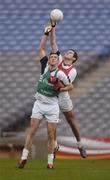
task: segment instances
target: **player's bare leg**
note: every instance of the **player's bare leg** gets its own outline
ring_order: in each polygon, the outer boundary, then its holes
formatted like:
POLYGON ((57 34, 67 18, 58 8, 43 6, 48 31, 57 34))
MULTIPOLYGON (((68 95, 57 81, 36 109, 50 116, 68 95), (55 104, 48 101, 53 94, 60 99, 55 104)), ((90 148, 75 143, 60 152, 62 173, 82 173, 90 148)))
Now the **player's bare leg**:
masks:
POLYGON ((75 120, 75 116, 73 111, 68 111, 70 112, 64 112, 64 114, 66 118, 66 119, 70 126, 73 133, 74 134, 77 141, 77 144, 81 157, 86 158, 87 156, 86 150, 84 148, 81 142, 80 132, 77 121, 75 120))
POLYGON ((56 128, 56 124, 54 123, 47 123, 47 127, 48 139, 48 163, 47 168, 52 169, 53 167, 54 153, 53 155, 54 147, 54 133, 56 128))
MULTIPOLYGON (((87 156, 86 150, 84 148, 81 141, 80 132, 77 121, 75 120, 75 116, 73 111, 69 111, 67 112, 63 112, 67 121, 69 124, 73 133, 74 134, 77 141, 77 146, 79 151, 82 158, 86 158, 87 156)), ((57 153, 59 149, 59 146, 56 139, 56 130, 55 132, 55 136, 54 139, 55 137, 54 141, 55 145, 54 150, 54 158, 55 158, 57 153)))
POLYGON ((56 138, 57 134, 56 136, 56 130, 55 128, 54 137, 54 160, 56 157, 56 155, 59 149, 59 145, 56 138))
POLYGON ((69 111, 67 112, 63 112, 64 115, 72 130, 73 134, 74 134, 77 141, 81 141, 79 129, 78 125, 75 119, 75 115, 74 115, 73 111, 69 111))
POLYGON ((18 165, 18 168, 22 169, 23 167, 24 169, 25 164, 26 164, 29 153, 30 150, 33 142, 33 139, 38 128, 39 124, 39 120, 32 118, 31 121, 30 128, 28 133, 26 139, 25 145, 23 150, 22 153, 21 159, 18 165))

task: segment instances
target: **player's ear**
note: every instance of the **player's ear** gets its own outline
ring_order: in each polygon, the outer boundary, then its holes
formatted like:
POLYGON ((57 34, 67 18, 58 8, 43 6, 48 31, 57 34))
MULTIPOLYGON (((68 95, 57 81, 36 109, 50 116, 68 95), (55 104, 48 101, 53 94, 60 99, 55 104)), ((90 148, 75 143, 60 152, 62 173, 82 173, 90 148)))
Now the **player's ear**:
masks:
POLYGON ((77 62, 76 61, 76 58, 74 56, 73 58, 73 63, 77 62))

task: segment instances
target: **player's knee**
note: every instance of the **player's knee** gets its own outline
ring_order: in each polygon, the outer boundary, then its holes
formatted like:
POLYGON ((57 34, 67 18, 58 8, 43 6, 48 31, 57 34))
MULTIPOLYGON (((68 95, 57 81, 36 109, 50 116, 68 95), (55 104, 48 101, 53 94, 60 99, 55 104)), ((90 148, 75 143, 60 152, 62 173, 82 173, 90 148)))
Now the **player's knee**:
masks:
POLYGON ((74 123, 75 117, 73 113, 66 113, 65 115, 68 122, 70 124, 74 123))

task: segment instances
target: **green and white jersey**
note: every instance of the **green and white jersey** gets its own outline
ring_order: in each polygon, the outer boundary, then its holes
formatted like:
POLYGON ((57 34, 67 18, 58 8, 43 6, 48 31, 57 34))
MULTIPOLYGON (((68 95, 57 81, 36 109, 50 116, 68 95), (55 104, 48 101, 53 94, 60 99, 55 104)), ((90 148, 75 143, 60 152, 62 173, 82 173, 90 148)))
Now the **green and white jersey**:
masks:
MULTIPOLYGON (((37 92, 43 95, 50 97, 58 96, 59 94, 59 92, 58 91, 54 91, 53 87, 54 85, 53 84, 48 82, 48 80, 51 75, 51 72, 48 68, 47 72, 46 72, 40 76, 40 78, 37 84, 37 89, 36 87, 37 92)), ((55 72, 54 76, 56 77, 57 74, 59 70, 57 70, 59 69, 55 70, 55 72)))
POLYGON ((60 93, 53 91, 53 85, 50 83, 48 83, 48 78, 51 76, 55 76, 60 80, 66 85, 70 84, 69 83, 68 79, 64 72, 63 72, 60 70, 50 71, 48 67, 48 65, 45 69, 44 73, 41 75, 36 87, 36 91, 35 98, 45 103, 58 103, 58 94, 60 93))

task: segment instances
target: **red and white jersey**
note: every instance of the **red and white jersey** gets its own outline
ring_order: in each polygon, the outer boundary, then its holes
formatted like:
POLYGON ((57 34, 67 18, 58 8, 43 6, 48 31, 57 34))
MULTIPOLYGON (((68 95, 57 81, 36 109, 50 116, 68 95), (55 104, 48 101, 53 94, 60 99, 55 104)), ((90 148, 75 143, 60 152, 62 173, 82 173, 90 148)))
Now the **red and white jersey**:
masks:
POLYGON ((71 83, 74 81, 77 75, 77 71, 75 67, 73 65, 69 66, 70 65, 65 65, 63 61, 61 54, 59 57, 59 64, 58 68, 64 72, 68 77, 71 83))
MULTIPOLYGON (((77 72, 74 66, 73 65, 69 66, 70 65, 66 65, 63 63, 63 59, 60 53, 59 58, 59 66, 58 66, 60 70, 61 70, 66 74, 68 78, 71 83, 75 80, 77 73, 77 72)), ((59 97, 59 103, 61 108, 63 106, 63 102, 64 103, 68 101, 69 103, 70 99, 70 96, 68 92, 69 91, 63 91, 65 92, 60 92, 59 97)))

